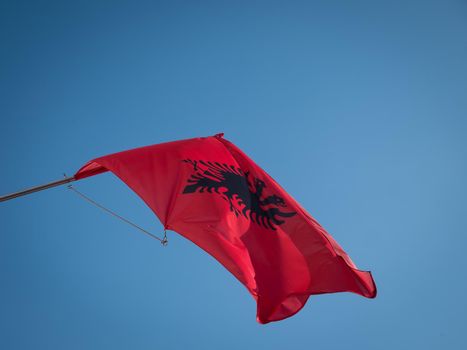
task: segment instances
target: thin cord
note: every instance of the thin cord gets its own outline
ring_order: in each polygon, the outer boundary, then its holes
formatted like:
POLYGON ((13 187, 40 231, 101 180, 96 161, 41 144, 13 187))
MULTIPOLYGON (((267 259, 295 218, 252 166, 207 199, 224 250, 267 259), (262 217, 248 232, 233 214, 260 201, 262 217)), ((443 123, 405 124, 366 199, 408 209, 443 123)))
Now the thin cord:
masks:
POLYGON ((85 195, 79 191, 71 185, 68 185, 68 189, 72 190, 73 191, 82 198, 88 202, 105 211, 113 216, 130 225, 139 230, 145 234, 161 242, 162 245, 166 246, 168 243, 167 234, 166 236, 166 231, 164 228, 164 236, 162 239, 149 232, 137 225, 121 216, 114 212, 106 208, 100 204, 85 195))

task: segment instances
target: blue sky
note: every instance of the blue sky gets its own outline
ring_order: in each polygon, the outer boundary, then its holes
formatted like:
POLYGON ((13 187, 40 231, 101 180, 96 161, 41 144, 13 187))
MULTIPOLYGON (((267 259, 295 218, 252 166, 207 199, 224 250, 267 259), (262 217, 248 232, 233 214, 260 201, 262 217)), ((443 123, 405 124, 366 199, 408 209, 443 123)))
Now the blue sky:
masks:
MULTIPOLYGON (((378 298, 371 300, 345 293, 311 297, 304 309, 292 318, 263 326, 255 322, 255 303, 243 286, 209 255, 171 231, 167 248, 94 208, 63 187, 0 204, 0 348, 11 349, 239 349, 323 349, 466 348, 465 327, 467 320, 465 245, 467 153, 467 2, 460 1, 235 1, 167 2, 145 1, 2 1, 0 7, 0 153, 0 194, 60 178, 64 172, 72 174, 89 159, 122 150, 155 143, 223 132, 270 174, 334 236, 361 269, 372 271, 378 287, 378 298)), ((158 235, 163 227, 142 201, 109 173, 78 182, 77 188, 158 235)))

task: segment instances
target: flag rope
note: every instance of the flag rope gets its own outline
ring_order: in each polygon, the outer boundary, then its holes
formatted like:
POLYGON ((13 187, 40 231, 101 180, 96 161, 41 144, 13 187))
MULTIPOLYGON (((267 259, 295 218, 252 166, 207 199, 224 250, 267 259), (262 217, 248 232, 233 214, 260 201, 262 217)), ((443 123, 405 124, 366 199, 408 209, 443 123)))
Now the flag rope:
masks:
POLYGON ((164 235, 162 239, 142 228, 136 224, 118 214, 103 206, 76 189, 73 185, 68 185, 67 187, 83 199, 88 202, 101 209, 120 220, 137 229, 147 235, 159 241, 163 246, 167 246, 168 242, 166 231, 164 228, 164 235))

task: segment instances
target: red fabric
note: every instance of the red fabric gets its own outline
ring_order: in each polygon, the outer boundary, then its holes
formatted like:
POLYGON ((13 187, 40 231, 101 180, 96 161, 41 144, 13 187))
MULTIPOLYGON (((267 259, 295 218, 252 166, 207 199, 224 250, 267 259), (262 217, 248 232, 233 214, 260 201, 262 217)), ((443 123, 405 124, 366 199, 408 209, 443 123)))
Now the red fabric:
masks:
POLYGON ((358 270, 349 257, 331 236, 286 192, 263 170, 238 148, 220 135, 190 139, 149 146, 113 154, 92 160, 80 169, 74 176, 79 179, 105 172, 111 171, 136 192, 155 213, 166 228, 177 232, 193 242, 217 259, 226 268, 245 286, 257 301, 257 320, 261 323, 276 321, 292 316, 302 308, 311 294, 350 291, 372 299, 376 296, 376 287, 370 272, 358 270))

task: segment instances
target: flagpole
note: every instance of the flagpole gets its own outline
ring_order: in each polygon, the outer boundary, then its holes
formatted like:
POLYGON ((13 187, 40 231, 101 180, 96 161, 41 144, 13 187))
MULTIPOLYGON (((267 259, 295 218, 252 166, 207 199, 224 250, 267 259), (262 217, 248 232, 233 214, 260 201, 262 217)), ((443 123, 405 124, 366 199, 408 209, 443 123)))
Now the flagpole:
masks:
POLYGON ((22 196, 26 195, 43 190, 58 186, 78 180, 73 176, 71 177, 66 177, 63 179, 55 181, 45 184, 33 187, 20 191, 9 194, 8 195, 0 196, 0 202, 1 202, 13 199, 22 196))

